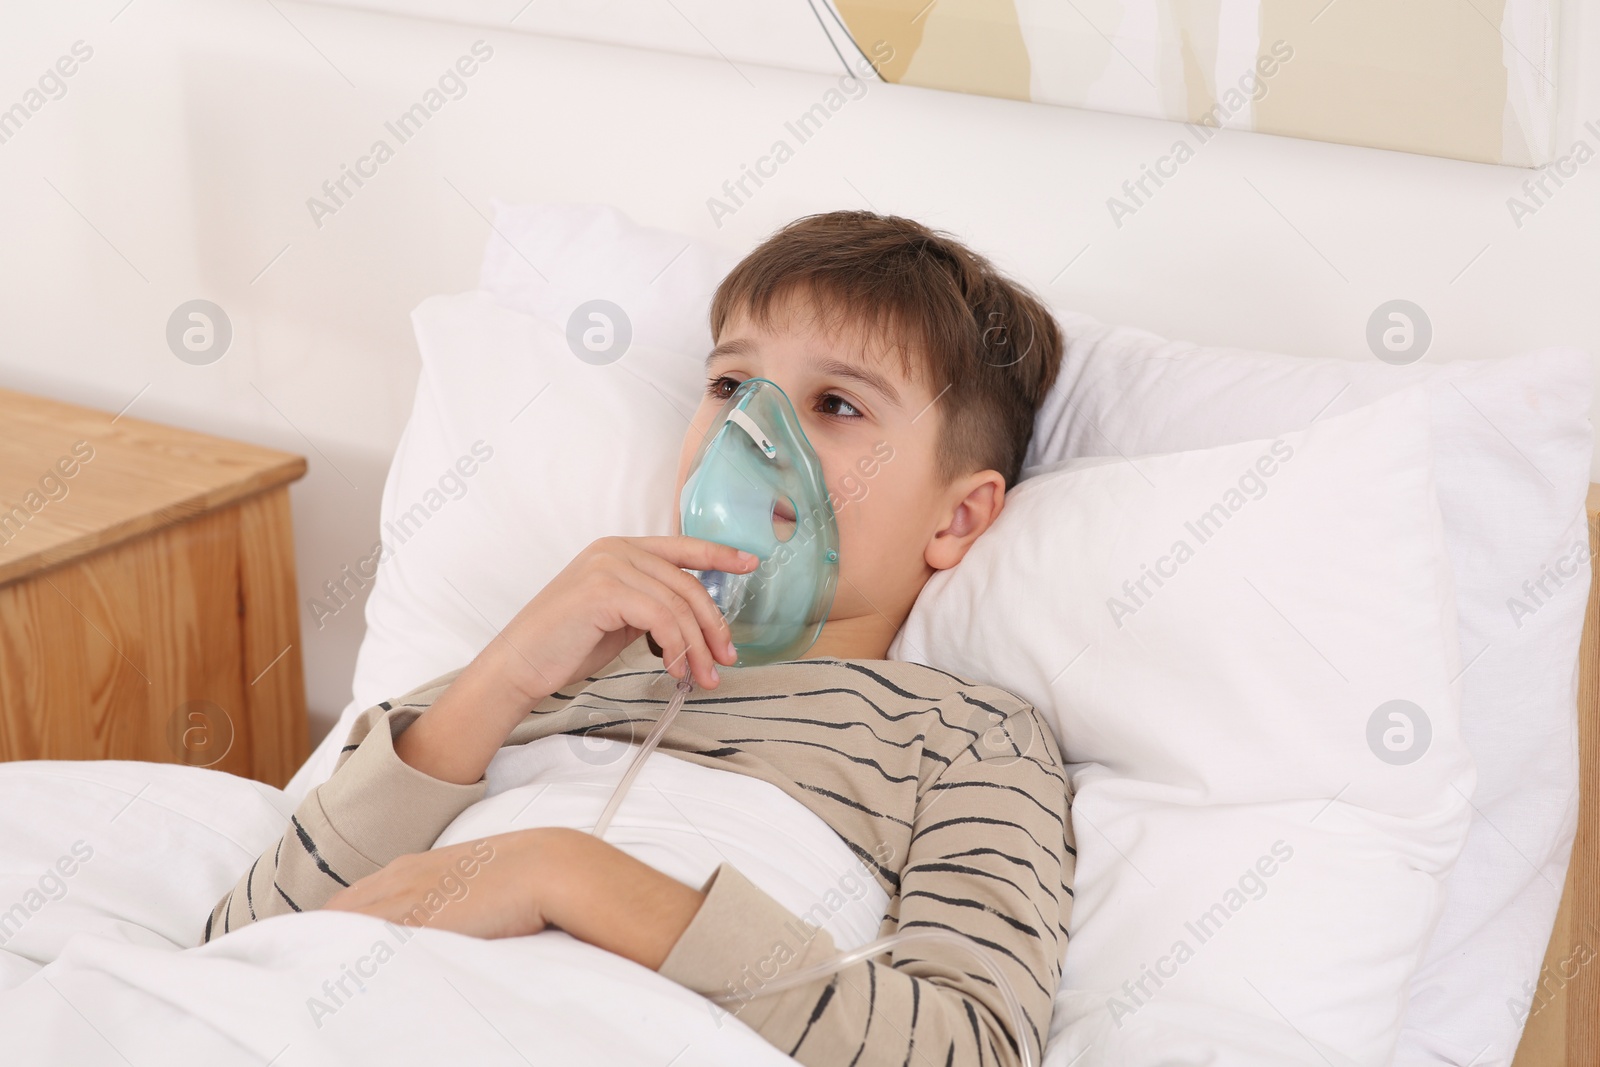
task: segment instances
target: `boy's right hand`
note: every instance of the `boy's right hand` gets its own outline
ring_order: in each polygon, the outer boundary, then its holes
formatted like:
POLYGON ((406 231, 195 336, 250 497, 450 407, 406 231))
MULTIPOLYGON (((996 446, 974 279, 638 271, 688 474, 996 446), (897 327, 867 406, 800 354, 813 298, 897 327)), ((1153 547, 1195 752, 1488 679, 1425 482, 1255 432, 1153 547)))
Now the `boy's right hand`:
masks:
POLYGON ((751 554, 705 540, 680 536, 604 537, 589 545, 512 619, 500 636, 515 654, 501 660, 509 681, 535 703, 546 695, 593 674, 647 631, 661 648, 667 673, 680 678, 692 669, 695 682, 707 690, 717 685, 716 662, 732 665, 737 659, 727 622, 699 581, 682 568, 743 573, 754 570, 760 561, 751 554))
POLYGON ((435 778, 460 784, 476 783, 511 730, 546 696, 599 670, 639 636, 649 631, 660 645, 667 670, 676 678, 691 670, 703 689, 717 686, 716 661, 731 664, 737 660, 728 625, 700 582, 681 568, 744 573, 759 565, 756 557, 723 545, 685 536, 605 537, 590 545, 540 591, 438 697, 430 708, 394 740, 395 752, 405 763, 435 778))

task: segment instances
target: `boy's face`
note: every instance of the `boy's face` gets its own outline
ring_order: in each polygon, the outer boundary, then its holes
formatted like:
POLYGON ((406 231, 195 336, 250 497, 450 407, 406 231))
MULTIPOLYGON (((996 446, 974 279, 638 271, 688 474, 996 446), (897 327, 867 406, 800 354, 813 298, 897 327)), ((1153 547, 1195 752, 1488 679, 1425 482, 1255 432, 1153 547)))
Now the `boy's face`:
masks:
MULTIPOLYGON (((727 396, 745 379, 762 376, 778 384, 787 395, 818 458, 835 508, 840 540, 839 581, 828 623, 808 656, 881 659, 924 584, 935 571, 954 565, 999 512, 1005 479, 995 471, 974 472, 943 483, 936 470, 936 447, 943 423, 940 401, 918 375, 908 378, 901 370, 899 356, 850 323, 829 331, 803 295, 773 308, 770 324, 763 329, 740 311, 730 316, 706 364, 707 388, 682 443, 676 486, 680 493, 695 453, 727 396)), ((784 515, 774 519, 780 537, 786 536, 784 515)), ((921 367, 915 352, 909 362, 921 367)))

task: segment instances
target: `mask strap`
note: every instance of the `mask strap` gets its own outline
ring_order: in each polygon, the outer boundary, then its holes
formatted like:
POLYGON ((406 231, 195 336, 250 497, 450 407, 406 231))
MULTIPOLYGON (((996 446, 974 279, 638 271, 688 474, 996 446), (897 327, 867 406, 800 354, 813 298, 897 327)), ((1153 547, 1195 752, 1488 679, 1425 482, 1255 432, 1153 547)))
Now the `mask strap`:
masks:
POLYGON ((735 408, 727 417, 728 421, 736 425, 745 432, 769 460, 776 458, 776 448, 770 441, 757 423, 743 408, 735 408))

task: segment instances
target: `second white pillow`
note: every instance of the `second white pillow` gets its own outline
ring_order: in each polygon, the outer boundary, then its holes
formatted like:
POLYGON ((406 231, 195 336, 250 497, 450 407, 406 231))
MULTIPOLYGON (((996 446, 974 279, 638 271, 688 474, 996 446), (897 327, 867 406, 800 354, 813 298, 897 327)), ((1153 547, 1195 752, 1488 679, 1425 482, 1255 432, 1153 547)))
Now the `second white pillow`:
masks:
POLYGON ((1411 975, 1443 902, 1443 883, 1466 834, 1475 772, 1459 733, 1459 651, 1453 595, 1433 482, 1425 398, 1414 390, 1280 438, 1162 456, 1085 461, 1027 480, 1010 493, 1002 516, 959 566, 930 580, 890 653, 1010 688, 1047 712, 1070 766, 1078 860, 1070 946, 1052 1030, 1051 1063, 1373 1064, 1389 1061, 1399 1033, 1411 975))

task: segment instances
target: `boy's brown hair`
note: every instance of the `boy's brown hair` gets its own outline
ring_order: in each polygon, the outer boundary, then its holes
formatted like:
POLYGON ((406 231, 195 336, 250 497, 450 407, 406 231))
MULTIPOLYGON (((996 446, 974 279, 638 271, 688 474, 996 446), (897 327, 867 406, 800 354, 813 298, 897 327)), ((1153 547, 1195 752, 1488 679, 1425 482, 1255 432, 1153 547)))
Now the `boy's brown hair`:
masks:
POLYGON ((961 474, 990 468, 1004 474, 1008 488, 1016 484, 1033 431, 1034 418, 1059 371, 1062 344, 1059 328, 1046 306, 1025 288, 1003 277, 988 260, 948 235, 910 219, 855 209, 803 216, 780 229, 745 257, 718 285, 710 309, 710 332, 716 341, 733 312, 743 309, 758 325, 769 327, 773 310, 786 296, 811 297, 828 330, 856 322, 889 350, 897 350, 905 376, 928 384, 942 419, 936 469, 946 483, 961 474))

